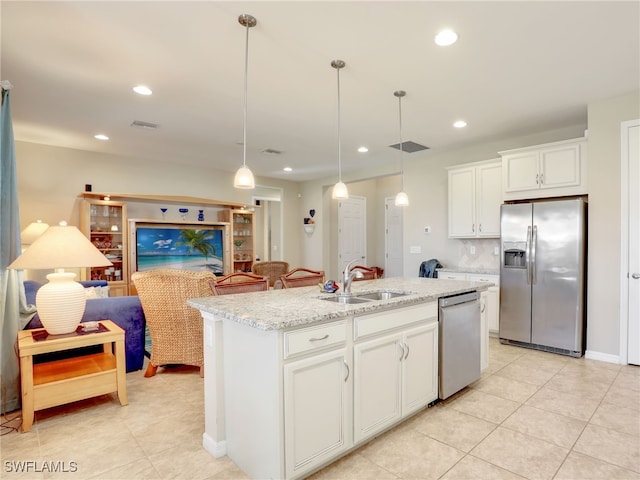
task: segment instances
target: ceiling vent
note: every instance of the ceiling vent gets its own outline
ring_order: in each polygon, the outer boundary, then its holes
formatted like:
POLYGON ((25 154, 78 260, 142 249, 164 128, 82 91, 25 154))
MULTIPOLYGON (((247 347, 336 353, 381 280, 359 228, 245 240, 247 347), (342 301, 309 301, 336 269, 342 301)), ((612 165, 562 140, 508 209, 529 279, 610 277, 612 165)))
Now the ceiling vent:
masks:
POLYGON ((263 150, 262 149, 262 153, 268 155, 279 155, 283 152, 282 151, 274 149, 268 148, 263 150))
POLYGON ((134 127, 146 129, 154 130, 158 128, 158 124, 136 120, 132 122, 131 126, 134 127))
MULTIPOLYGON (((413 153, 424 150, 430 149, 431 148, 411 141, 402 142, 402 152, 413 153)), ((395 144, 389 146, 391 147, 400 150, 400 143, 395 144)))

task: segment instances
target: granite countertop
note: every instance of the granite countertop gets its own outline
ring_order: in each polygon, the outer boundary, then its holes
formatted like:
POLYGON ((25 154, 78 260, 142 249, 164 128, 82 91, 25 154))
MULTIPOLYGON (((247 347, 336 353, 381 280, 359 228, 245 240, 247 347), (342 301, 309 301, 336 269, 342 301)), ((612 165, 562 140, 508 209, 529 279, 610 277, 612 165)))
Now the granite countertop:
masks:
POLYGON ((304 325, 352 316, 370 313, 390 307, 402 307, 421 302, 435 301, 440 297, 476 290, 481 291, 489 288, 486 283, 425 278, 407 278, 398 277, 375 280, 352 282, 352 291, 354 295, 380 290, 411 293, 405 296, 356 304, 343 304, 321 300, 334 294, 322 293, 317 286, 228 295, 194 298, 187 302, 190 306, 214 315, 262 330, 275 330, 304 325))
POLYGON ((478 268, 464 267, 445 267, 443 268, 436 268, 437 271, 457 273, 470 273, 475 274, 496 275, 500 275, 500 268, 494 268, 482 267, 478 268))

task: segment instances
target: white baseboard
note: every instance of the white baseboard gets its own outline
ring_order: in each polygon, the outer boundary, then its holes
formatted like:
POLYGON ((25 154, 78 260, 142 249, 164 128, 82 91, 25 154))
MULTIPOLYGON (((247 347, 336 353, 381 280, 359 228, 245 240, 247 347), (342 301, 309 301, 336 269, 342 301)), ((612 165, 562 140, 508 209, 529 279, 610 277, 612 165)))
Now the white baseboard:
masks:
POLYGON ((203 435, 203 448, 208 452, 215 458, 219 458, 226 455, 226 441, 215 442, 206 432, 203 435))
POLYGON ((621 364, 620 355, 615 355, 599 352, 587 350, 584 356, 587 359, 596 360, 616 364, 621 364))

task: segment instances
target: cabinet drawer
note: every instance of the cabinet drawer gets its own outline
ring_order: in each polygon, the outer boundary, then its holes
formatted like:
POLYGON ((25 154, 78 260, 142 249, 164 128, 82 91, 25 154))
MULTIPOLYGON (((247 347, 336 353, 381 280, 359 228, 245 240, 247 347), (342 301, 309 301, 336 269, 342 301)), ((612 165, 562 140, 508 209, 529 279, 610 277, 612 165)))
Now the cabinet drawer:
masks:
POLYGON ((496 286, 499 286, 500 282, 500 277, 497 275, 475 274, 467 274, 467 280, 470 281, 479 282, 492 283, 496 286))
POLYGON ((451 280, 466 280, 467 275, 465 274, 467 273, 444 272, 440 271, 439 273, 438 271, 438 279, 451 280))
POLYGON ((332 346, 337 346, 345 343, 347 335, 347 331, 346 320, 298 330, 286 332, 284 334, 284 358, 286 359, 292 356, 310 352, 332 346))
POLYGON ((354 340, 367 336, 404 326, 421 321, 432 319, 437 322, 438 313, 437 302, 430 302, 430 303, 390 310, 384 312, 360 316, 354 318, 354 340))

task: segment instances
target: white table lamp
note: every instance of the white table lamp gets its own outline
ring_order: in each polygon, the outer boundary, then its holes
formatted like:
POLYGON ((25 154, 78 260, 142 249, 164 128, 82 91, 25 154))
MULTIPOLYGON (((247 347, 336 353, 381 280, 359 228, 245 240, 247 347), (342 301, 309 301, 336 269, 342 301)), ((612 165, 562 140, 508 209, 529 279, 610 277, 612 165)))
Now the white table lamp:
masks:
POLYGON ((74 281, 75 273, 65 272, 63 268, 76 268, 114 265, 75 227, 66 225, 66 221, 57 226, 49 227, 33 244, 7 268, 14 269, 54 269, 56 272, 46 275, 49 282, 41 287, 36 294, 36 306, 41 322, 48 333, 54 335, 74 332, 79 324, 84 313, 86 302, 85 290, 82 285, 74 281))

